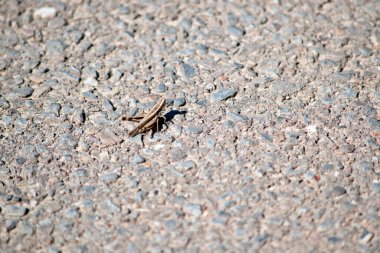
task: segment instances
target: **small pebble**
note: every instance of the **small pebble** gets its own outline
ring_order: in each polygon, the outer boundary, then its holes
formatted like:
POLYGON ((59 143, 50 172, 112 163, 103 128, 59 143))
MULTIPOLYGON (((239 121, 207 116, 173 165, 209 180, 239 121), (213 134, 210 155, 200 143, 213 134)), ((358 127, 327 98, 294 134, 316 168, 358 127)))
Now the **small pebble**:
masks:
POLYGON ((181 69, 184 76, 188 79, 189 79, 196 76, 197 72, 195 68, 192 66, 188 64, 184 63, 181 65, 181 69))
POLYGON ((366 229, 364 229, 360 237, 359 242, 359 243, 363 244, 367 244, 373 239, 374 235, 374 234, 370 232, 366 229))
POLYGON ((10 218, 19 218, 27 214, 29 210, 27 208, 20 206, 11 205, 6 205, 2 211, 2 215, 3 213, 5 217, 10 218))
POLYGON ((185 206, 184 209, 185 212, 196 217, 198 217, 202 215, 202 209, 200 205, 198 204, 189 204, 185 206))
POLYGON ((235 26, 229 26, 227 29, 228 34, 232 36, 240 37, 245 34, 245 31, 235 26))
POLYGON ((346 189, 340 186, 337 186, 333 188, 333 192, 334 196, 338 197, 337 196, 345 195, 347 193, 346 189))
POLYGON ((232 120, 238 122, 247 122, 248 120, 248 118, 244 116, 240 115, 242 114, 231 112, 227 112, 227 117, 232 120))
POLYGON ((0 97, 0 108, 4 109, 8 109, 10 106, 9 101, 2 97, 0 97))
POLYGON ((6 231, 8 232, 16 228, 17 224, 18 224, 18 220, 6 220, 5 225, 6 231))
POLYGON ((83 178, 87 178, 89 175, 88 171, 85 169, 78 169, 74 171, 74 175, 77 177, 83 178))
POLYGON ((378 194, 380 194, 380 183, 378 182, 374 182, 373 184, 372 182, 371 190, 378 194))
POLYGON ((178 228, 181 224, 175 220, 171 219, 164 222, 164 224, 165 228, 169 230, 174 230, 178 228))
POLYGON ((18 225, 17 229, 21 234, 25 235, 29 235, 29 236, 34 234, 34 230, 35 230, 33 226, 28 222, 27 221, 23 221, 18 225))
POLYGON ((145 160, 141 155, 137 155, 132 158, 132 163, 135 164, 140 164, 145 162, 145 160))
POLYGON ((105 110, 110 112, 115 111, 115 108, 111 101, 107 99, 104 99, 102 105, 104 109, 105 110))
POLYGON ((218 90, 217 90, 211 94, 211 100, 215 102, 217 102, 225 100, 236 95, 237 91, 235 89, 231 88, 223 88, 218 90))
POLYGON ((41 7, 43 8, 36 9, 33 14, 34 17, 36 18, 47 19, 52 18, 56 16, 57 10, 55 8, 51 7, 41 7))
POLYGON ((75 207, 69 207, 68 209, 64 210, 64 214, 65 218, 71 219, 75 219, 79 217, 80 215, 79 208, 75 207))
POLYGON ((186 102, 185 98, 177 98, 175 99, 174 100, 174 106, 176 106, 180 107, 185 105, 186 103, 186 102))
POLYGON ((159 83, 156 88, 156 92, 159 93, 164 93, 167 89, 166 85, 163 83, 159 83))
POLYGON ((16 92, 18 96, 24 98, 29 97, 33 94, 34 90, 33 88, 29 87, 23 87, 19 88, 16 92))
POLYGON ((186 128, 186 130, 188 133, 197 134, 197 135, 202 133, 203 132, 203 128, 199 126, 197 126, 191 125, 193 126, 188 126, 190 127, 186 128))
POLYGON ((178 164, 178 168, 181 172, 189 170, 195 167, 195 163, 194 162, 190 160, 185 160, 187 161, 183 161, 178 164))
POLYGON ((122 142, 122 139, 115 134, 112 130, 104 130, 102 131, 96 135, 100 140, 103 146, 110 146, 115 145, 122 142))
POLYGON ((120 176, 119 174, 112 172, 110 173, 104 174, 99 177, 104 181, 104 182, 108 184, 108 183, 112 183, 116 181, 117 181, 117 180, 120 176))
POLYGON ((111 199, 107 199, 103 201, 103 203, 102 207, 106 210, 111 213, 119 213, 121 210, 122 209, 110 200, 111 199))

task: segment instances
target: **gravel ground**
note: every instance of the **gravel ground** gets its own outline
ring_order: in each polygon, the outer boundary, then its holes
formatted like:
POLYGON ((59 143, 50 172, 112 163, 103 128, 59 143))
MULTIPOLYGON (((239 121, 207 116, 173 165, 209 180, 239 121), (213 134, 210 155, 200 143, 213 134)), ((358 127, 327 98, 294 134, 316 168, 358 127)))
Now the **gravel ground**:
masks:
POLYGON ((0 252, 8 252, 347 252, 380 252, 380 76, 380 20, 380 4, 377 0, 205 1, 102 1, 76 0, 32 1, 2 0, 0 7, 0 252), (126 135, 137 123, 121 121, 122 116, 133 116, 149 110, 160 97, 166 98, 167 129, 130 138, 126 135))

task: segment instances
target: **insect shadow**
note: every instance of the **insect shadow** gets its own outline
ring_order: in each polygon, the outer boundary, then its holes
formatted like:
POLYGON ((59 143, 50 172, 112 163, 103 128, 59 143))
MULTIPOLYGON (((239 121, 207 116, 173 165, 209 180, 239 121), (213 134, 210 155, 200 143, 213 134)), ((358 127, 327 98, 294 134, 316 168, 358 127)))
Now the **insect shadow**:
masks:
POLYGON ((167 122, 172 120, 176 115, 184 115, 188 112, 187 111, 183 111, 173 110, 169 112, 164 115, 163 117, 167 122))
POLYGON ((151 137, 153 137, 154 133, 155 133, 163 129, 164 124, 167 130, 168 128, 167 123, 172 121, 173 118, 177 115, 184 115, 188 112, 187 111, 183 111, 173 110, 165 114, 161 117, 158 118, 158 123, 153 129, 151 137))

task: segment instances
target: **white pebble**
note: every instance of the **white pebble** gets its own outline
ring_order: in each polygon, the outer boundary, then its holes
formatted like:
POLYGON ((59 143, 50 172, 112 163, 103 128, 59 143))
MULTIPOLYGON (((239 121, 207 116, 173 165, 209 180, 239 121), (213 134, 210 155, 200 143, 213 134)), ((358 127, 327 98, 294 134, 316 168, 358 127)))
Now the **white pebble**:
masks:
POLYGON ((312 133, 317 133, 317 127, 314 125, 310 125, 306 127, 308 133, 314 134, 312 133))
POLYGON ((40 18, 44 19, 51 18, 55 17, 56 13, 57 12, 55 8, 51 7, 43 7, 36 10, 35 11, 33 15, 36 18, 40 18))

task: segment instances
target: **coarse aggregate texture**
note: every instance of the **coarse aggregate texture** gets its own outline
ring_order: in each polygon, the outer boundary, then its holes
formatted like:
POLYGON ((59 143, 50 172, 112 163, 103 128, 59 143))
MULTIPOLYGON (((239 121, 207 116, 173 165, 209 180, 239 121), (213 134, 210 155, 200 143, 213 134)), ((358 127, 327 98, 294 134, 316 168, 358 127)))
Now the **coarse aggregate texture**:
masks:
POLYGON ((192 252, 380 252, 380 77, 380 6, 377 0, 331 0, 176 1, 2 0, 0 4, 0 252, 192 252), (161 96, 166 99, 167 129, 164 125, 160 131, 128 138, 127 134, 137 123, 121 121, 121 117, 138 115, 149 110, 161 96))

